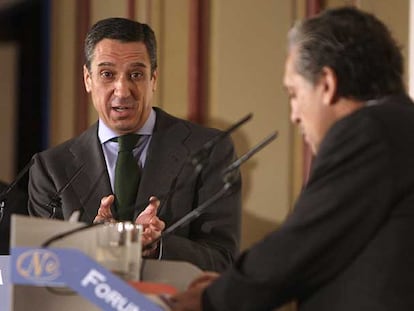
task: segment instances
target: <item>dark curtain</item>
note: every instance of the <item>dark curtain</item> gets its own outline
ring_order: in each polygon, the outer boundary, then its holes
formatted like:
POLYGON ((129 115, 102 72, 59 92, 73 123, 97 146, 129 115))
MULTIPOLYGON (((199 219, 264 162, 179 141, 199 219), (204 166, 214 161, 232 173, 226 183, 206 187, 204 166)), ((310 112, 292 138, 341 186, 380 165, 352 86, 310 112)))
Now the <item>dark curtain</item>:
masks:
MULTIPOLYGON (((0 6, 0 43, 14 42, 18 46, 17 65, 17 79, 14 83, 16 87, 15 101, 17 119, 15 124, 16 140, 14 146, 4 146, 4 148, 13 148, 16 156, 14 171, 16 176, 30 160, 33 154, 46 148, 48 144, 49 78, 49 16, 50 0, 17 0, 7 5, 0 6)), ((24 174, 12 190, 4 197, 4 191, 8 185, 0 180, 0 200, 4 201, 5 205, 3 217, 0 223, 0 254, 9 254, 10 217, 11 213, 27 214, 27 188, 28 174, 24 174)), ((2 79, 8 79, 0 76, 0 84, 2 79)))
MULTIPOLYGON (((16 92, 16 107, 17 123, 14 128, 17 131, 15 145, 5 147, 14 148, 16 156, 16 166, 14 170, 16 175, 29 161, 33 154, 46 148, 48 144, 49 75, 49 0, 20 0, 9 6, 0 8, 0 43, 11 41, 17 44, 18 48, 16 92)), ((19 185, 24 188, 25 184, 23 180, 19 185)))

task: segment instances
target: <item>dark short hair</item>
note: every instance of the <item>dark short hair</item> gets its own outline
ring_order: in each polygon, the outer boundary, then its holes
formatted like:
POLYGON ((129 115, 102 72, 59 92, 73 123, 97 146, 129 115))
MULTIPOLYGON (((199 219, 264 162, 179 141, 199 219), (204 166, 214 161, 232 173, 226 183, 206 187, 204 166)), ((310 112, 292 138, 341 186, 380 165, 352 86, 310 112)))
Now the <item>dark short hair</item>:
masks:
POLYGON ((375 16, 352 7, 345 7, 327 10, 316 16, 294 26, 289 33, 289 48, 297 48, 298 54, 295 65, 296 71, 313 84, 318 81, 323 67, 330 67, 335 73, 338 81, 337 96, 362 100, 376 99, 386 95, 400 93, 405 91, 403 79, 403 58, 399 47, 386 26, 375 16))
POLYGON ((147 49, 149 55, 151 67, 151 73, 152 75, 157 68, 157 47, 155 35, 152 29, 146 24, 124 18, 108 18, 99 21, 93 25, 87 34, 85 41, 84 54, 85 52, 85 64, 89 71, 93 57, 93 54, 96 46, 102 39, 111 39, 118 40, 122 42, 143 42, 147 49))

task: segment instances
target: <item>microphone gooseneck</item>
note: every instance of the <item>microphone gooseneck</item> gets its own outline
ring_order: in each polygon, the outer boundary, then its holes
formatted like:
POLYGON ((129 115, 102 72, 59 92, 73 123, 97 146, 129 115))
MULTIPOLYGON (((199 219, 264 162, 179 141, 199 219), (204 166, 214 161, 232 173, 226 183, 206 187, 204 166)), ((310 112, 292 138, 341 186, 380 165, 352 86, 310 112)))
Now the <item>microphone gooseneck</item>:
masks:
POLYGON ((255 146, 224 169, 222 173, 224 182, 225 181, 234 179, 234 171, 255 154, 266 146, 272 141, 277 138, 279 132, 275 131, 268 136, 255 146))
POLYGON ((153 245, 157 243, 165 237, 172 233, 177 229, 180 228, 189 223, 193 220, 199 217, 206 208, 210 206, 226 194, 229 189, 231 188, 232 184, 231 182, 225 182, 222 188, 207 200, 201 204, 196 208, 181 218, 163 231, 159 237, 143 247, 143 251, 151 249, 153 245))
MULTIPOLYGON (((195 168, 192 176, 188 178, 192 178, 198 174, 204 167, 211 151, 214 146, 223 139, 252 118, 253 114, 251 112, 225 130, 216 135, 212 138, 206 142, 198 149, 189 155, 187 161, 191 163, 195 168)), ((157 196, 157 198, 161 201, 159 211, 165 206, 165 204, 171 196, 173 192, 182 189, 188 181, 189 179, 183 182, 176 184, 177 180, 176 178, 167 192, 157 196)), ((149 203, 146 201, 144 202, 139 202, 134 206, 140 210, 149 203)), ((111 212, 115 215, 114 211, 111 212)), ((181 170, 184 168, 182 166, 181 170)))
POLYGON ((6 189, 1 193, 0 194, 0 222, 1 224, 4 215, 4 211, 6 204, 6 199, 8 195, 15 187, 18 183, 29 170, 32 165, 33 165, 34 161, 33 157, 24 167, 18 174, 12 183, 10 183, 6 189))
POLYGON ((221 140, 227 136, 242 125, 251 119, 254 114, 250 113, 237 122, 229 127, 229 128, 221 132, 210 140, 205 143, 202 147, 191 155, 190 154, 190 159, 191 163, 195 166, 197 172, 201 171, 205 163, 206 159, 207 159, 212 148, 221 140))
POLYGON ((62 207, 60 195, 65 191, 68 187, 80 173, 84 165, 82 164, 76 171, 64 186, 59 189, 52 197, 45 207, 48 209, 52 209, 52 211, 49 217, 51 219, 55 217, 57 209, 61 209, 62 207))
POLYGON ((53 236, 44 242, 42 243, 41 247, 46 248, 52 243, 59 240, 63 238, 71 235, 75 233, 80 232, 93 227, 96 226, 103 224, 103 222, 96 222, 98 223, 93 223, 89 224, 70 230, 64 232, 53 236))
POLYGON ((203 211, 208 207, 214 203, 224 195, 232 185, 232 183, 228 182, 226 182, 221 189, 212 196, 211 197, 189 213, 187 214, 172 225, 165 229, 161 235, 160 239, 173 232, 178 228, 179 228, 183 225, 189 223, 194 219, 200 216, 203 211))
POLYGON ((176 229, 180 228, 189 223, 200 216, 204 210, 210 206, 226 194, 233 184, 237 182, 238 178, 239 177, 235 177, 234 171, 255 154, 266 146, 277 137, 278 133, 279 132, 275 131, 261 142, 255 146, 224 169, 222 173, 223 182, 224 184, 220 190, 218 191, 207 200, 201 204, 196 208, 178 220, 170 226, 163 231, 159 237, 148 244, 142 249, 145 250, 151 249, 154 244, 158 243, 161 239, 175 231, 176 229))

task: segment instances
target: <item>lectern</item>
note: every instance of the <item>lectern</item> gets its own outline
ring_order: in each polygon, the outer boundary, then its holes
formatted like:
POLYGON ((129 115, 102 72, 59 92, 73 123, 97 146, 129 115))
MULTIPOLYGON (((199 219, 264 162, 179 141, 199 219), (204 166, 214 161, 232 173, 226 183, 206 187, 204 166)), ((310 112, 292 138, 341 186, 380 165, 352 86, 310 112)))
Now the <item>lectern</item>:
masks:
MULTIPOLYGON (((11 284, 11 311, 41 310, 48 311, 63 310, 61 311, 78 310, 102 310, 91 302, 79 295, 69 288, 65 287, 61 288, 48 286, 36 286, 11 284)), ((66 221, 54 220, 17 215, 12 215, 10 248, 28 247, 35 248, 40 246, 48 239, 59 234, 86 225, 82 223, 71 223, 66 221)), ((141 278, 143 282, 151 282, 170 285, 179 290, 185 289, 192 280, 202 272, 199 268, 187 262, 147 259, 142 262, 141 278)), ((96 236, 97 232, 96 227, 92 227, 73 234, 51 244, 49 247, 65 249, 74 249, 78 250, 92 258, 94 257, 96 242, 96 236)))

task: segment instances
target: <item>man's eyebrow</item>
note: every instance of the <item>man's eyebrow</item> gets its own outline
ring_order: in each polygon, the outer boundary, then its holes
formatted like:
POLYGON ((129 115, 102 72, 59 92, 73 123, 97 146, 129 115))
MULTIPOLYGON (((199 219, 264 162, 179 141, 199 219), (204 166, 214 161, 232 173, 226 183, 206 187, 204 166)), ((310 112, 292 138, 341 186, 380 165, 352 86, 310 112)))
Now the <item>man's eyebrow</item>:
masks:
POLYGON ((132 67, 138 67, 147 68, 147 65, 145 63, 139 62, 134 62, 136 63, 132 63, 131 66, 132 67))
POLYGON ((113 66, 111 67, 115 66, 113 63, 109 62, 102 62, 97 65, 98 67, 107 66, 113 66))
MULTIPOLYGON (((129 65, 132 67, 138 67, 147 68, 147 65, 144 63, 140 62, 136 62, 129 65)), ((106 66, 113 67, 115 66, 115 64, 110 62, 102 62, 97 65, 98 67, 102 67, 106 66)))

